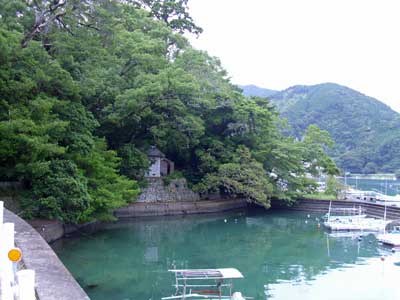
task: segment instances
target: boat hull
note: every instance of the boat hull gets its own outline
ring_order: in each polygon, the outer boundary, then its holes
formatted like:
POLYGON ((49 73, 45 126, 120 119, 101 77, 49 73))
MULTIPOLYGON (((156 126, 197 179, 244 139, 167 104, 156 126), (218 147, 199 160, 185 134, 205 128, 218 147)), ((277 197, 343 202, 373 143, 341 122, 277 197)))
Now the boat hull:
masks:
POLYGON ((387 234, 382 234, 377 237, 378 241, 386 245, 392 246, 395 247, 399 247, 400 245, 400 233, 385 233, 387 234))

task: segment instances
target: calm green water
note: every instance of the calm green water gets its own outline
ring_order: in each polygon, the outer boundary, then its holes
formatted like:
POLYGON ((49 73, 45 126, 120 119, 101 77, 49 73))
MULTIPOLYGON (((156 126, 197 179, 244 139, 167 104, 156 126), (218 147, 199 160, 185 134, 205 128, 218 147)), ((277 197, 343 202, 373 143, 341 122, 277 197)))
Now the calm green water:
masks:
POLYGON ((93 300, 156 300, 172 294, 173 276, 166 271, 170 268, 202 268, 233 267, 238 268, 246 277, 236 282, 234 289, 257 299, 277 299, 281 300, 302 299, 342 299, 353 300, 400 299, 400 265, 396 265, 400 259, 389 251, 381 248, 373 236, 368 236, 359 242, 357 238, 329 236, 322 228, 318 228, 314 215, 308 218, 306 214, 291 212, 267 212, 261 210, 224 215, 175 217, 122 223, 112 225, 107 229, 85 238, 65 239, 53 246, 61 259, 93 300), (383 255, 387 256, 384 261, 379 258, 383 255))

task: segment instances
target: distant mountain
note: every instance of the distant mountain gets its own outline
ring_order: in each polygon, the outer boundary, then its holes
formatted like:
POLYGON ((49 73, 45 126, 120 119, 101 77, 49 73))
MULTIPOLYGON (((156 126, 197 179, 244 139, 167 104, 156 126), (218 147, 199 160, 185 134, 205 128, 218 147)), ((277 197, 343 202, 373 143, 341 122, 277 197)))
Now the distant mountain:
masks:
POLYGON ((264 88, 261 88, 255 85, 240 85, 239 87, 243 90, 243 94, 247 97, 252 96, 264 97, 265 98, 270 96, 278 92, 278 91, 268 89, 264 88))
POLYGON ((270 100, 277 108, 283 117, 287 118, 291 128, 290 133, 300 138, 307 127, 312 123, 329 132, 336 143, 335 149, 331 153, 341 168, 347 171, 368 173, 381 172, 393 172, 400 169, 400 115, 388 106, 377 100, 347 87, 332 83, 326 83, 310 86, 294 86, 269 96, 270 100))

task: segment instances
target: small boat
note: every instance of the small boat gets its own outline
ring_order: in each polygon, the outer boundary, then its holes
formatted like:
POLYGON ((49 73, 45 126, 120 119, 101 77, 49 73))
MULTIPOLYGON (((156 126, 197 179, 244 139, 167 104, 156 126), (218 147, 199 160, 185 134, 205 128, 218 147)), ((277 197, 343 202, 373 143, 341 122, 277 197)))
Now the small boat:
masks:
POLYGON ((392 246, 395 247, 400 247, 400 233, 385 233, 377 236, 378 241, 386 245, 392 246))
POLYGON ((368 231, 377 232, 384 231, 388 221, 383 220, 379 219, 367 218, 359 219, 354 220, 350 219, 344 220, 338 220, 326 222, 323 224, 332 231, 368 231))
POLYGON ((356 224, 367 217, 360 206, 358 209, 354 207, 352 208, 332 208, 332 202, 331 200, 329 207, 328 213, 323 216, 324 223, 323 221, 324 226, 330 229, 334 229, 337 225, 350 224, 356 224))
POLYGON ((354 208, 331 208, 328 213, 323 216, 323 219, 326 223, 326 221, 350 221, 358 219, 362 219, 367 217, 363 210, 354 208))
POLYGON ((244 278, 241 272, 234 268, 223 268, 219 269, 185 269, 179 270, 173 269, 167 271, 174 273, 175 277, 175 294, 170 296, 161 298, 162 300, 183 299, 220 299, 237 300, 254 299, 250 297, 245 297, 239 292, 232 292, 233 286, 232 280, 244 278))
POLYGON ((391 246, 396 248, 400 247, 400 226, 394 226, 394 228, 388 232, 386 232, 377 236, 378 241, 385 245, 391 246))
POLYGON ((385 219, 380 219, 368 218, 366 214, 363 211, 361 207, 357 208, 332 208, 330 202, 329 210, 325 217, 324 226, 333 231, 371 231, 375 232, 384 231, 386 226, 390 221, 386 221, 385 219))

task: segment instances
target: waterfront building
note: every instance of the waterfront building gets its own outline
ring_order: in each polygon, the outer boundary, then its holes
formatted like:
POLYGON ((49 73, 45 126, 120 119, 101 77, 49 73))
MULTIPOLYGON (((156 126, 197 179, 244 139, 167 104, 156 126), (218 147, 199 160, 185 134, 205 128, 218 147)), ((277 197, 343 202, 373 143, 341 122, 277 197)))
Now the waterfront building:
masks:
POLYGON ((147 154, 151 164, 148 171, 146 175, 148 177, 159 177, 166 176, 170 174, 174 171, 174 163, 170 160, 166 158, 165 154, 160 151, 156 146, 151 146, 147 154))

